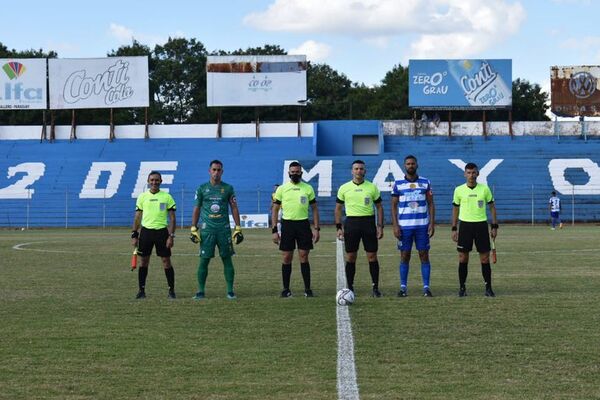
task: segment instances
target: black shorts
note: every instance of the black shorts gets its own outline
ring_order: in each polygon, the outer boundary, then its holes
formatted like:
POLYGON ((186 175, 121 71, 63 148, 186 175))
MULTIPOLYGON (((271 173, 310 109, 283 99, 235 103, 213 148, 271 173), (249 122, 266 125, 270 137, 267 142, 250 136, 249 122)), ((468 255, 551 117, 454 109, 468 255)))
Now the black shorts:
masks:
POLYGON ((358 251, 361 239, 362 239, 364 250, 367 252, 373 253, 378 251, 378 247, 377 230, 374 216, 369 216, 367 217, 347 217, 344 223, 344 233, 345 249, 347 253, 353 253, 358 251))
POLYGON ((313 248, 312 233, 308 219, 295 221, 296 220, 285 220, 281 219, 281 237, 279 247, 280 251, 293 251, 296 247, 296 243, 298 249, 305 250, 309 250, 313 248))
POLYGON ((490 239, 488 229, 488 225, 486 221, 478 222, 466 222, 460 221, 458 231, 458 236, 457 251, 466 253, 471 251, 473 247, 473 242, 475 242, 478 253, 485 253, 490 252, 491 248, 490 243, 490 239))
POLYGON ((160 257, 171 257, 171 250, 165 246, 169 235, 168 228, 158 229, 149 229, 142 227, 140 233, 138 244, 138 254, 144 257, 152 255, 152 250, 155 245, 156 249, 156 254, 160 257))

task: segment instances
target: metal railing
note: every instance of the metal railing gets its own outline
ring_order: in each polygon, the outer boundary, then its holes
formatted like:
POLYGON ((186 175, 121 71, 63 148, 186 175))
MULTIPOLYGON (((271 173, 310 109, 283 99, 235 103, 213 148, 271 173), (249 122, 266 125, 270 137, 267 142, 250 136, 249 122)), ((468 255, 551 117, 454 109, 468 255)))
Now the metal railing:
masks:
MULTIPOLYGON (((135 199, 125 196, 108 198, 105 194, 101 199, 80 199, 78 192, 65 189, 58 189, 51 194, 29 193, 22 199, 2 199, 3 208, 0 212, 0 227, 7 228, 60 227, 68 228, 86 226, 104 227, 113 226, 128 226, 132 224, 135 208, 135 199)), ((499 221, 528 223, 532 225, 547 224, 550 219, 548 201, 553 188, 548 185, 525 185, 517 189, 490 184, 495 197, 499 221)), ((572 185, 570 193, 558 193, 563 205, 561 215, 563 222, 574 224, 578 222, 592 222, 600 220, 600 187, 589 194, 582 194, 576 185, 572 185)), ((271 188, 265 189, 258 186, 253 190, 236 191, 238 206, 241 214, 270 214, 271 188)), ((177 205, 177 225, 183 227, 190 225, 192 212, 195 202, 195 191, 170 188, 177 205)), ((454 187, 438 185, 435 192, 436 218, 437 223, 449 223, 452 209, 452 195, 454 187)), ((320 216, 323 224, 330 224, 334 222, 335 190, 330 197, 317 197, 320 216)), ((382 192, 386 223, 390 222, 390 192, 382 192)))

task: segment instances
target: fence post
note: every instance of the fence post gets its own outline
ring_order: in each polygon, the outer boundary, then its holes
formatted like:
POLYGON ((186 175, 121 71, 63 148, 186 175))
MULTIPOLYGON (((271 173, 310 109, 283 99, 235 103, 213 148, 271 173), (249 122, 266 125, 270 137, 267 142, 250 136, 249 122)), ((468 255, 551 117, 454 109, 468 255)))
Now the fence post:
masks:
POLYGON ((29 223, 30 219, 30 210, 31 192, 31 188, 29 188, 27 189, 28 195, 27 199, 26 216, 26 229, 29 229, 30 225, 29 223))
POLYGON ((65 229, 68 229, 68 188, 66 188, 65 191, 65 229))
POLYGON ((104 230, 106 227, 106 188, 104 188, 103 193, 103 209, 102 226, 104 230))
POLYGON ((572 226, 574 226, 575 218, 575 197, 574 192, 575 186, 573 183, 572 188, 572 226))
POLYGON ((185 198, 184 186, 182 186, 181 191, 181 218, 181 224, 180 226, 182 230, 184 227, 184 196, 185 198))
POLYGON ((260 214, 260 192, 260 185, 257 185, 257 214, 260 214))
POLYGON ((534 197, 534 184, 532 184, 531 187, 531 225, 533 226, 535 225, 534 220, 535 222, 535 216, 534 197))

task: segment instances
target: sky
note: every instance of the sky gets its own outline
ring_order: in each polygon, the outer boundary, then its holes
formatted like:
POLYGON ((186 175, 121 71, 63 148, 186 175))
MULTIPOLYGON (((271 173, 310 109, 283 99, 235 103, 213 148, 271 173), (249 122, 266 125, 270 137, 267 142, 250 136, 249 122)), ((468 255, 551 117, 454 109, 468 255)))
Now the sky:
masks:
POLYGON ((600 32, 597 21, 600 10, 600 1, 589 0, 283 0, 157 1, 153 0, 135 1, 118 0, 86 1, 57 0, 47 1, 33 0, 11 11, 4 6, 0 42, 10 49, 22 50, 33 49, 55 50, 61 58, 103 57, 112 50, 131 43, 133 38, 151 47, 165 43, 169 37, 194 38, 203 43, 207 51, 244 49, 269 44, 279 45, 290 54, 304 54, 313 62, 326 63, 353 81, 371 86, 380 84, 386 73, 396 65, 408 66, 408 59, 485 58, 512 58, 513 80, 519 78, 540 84, 544 90, 550 91, 550 65, 600 65, 600 32))

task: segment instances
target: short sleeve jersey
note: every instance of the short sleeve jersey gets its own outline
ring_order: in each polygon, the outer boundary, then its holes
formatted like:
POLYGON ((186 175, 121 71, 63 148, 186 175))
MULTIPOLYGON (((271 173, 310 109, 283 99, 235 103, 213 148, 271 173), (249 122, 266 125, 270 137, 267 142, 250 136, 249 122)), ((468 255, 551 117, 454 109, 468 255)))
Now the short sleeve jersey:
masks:
POLYGON ((459 207, 459 220, 466 222, 478 222, 487 221, 487 216, 486 205, 495 201, 488 186, 484 184, 479 183, 473 188, 469 188, 466 183, 455 188, 453 198, 453 204, 459 207))
POLYGON ((374 216, 374 209, 373 205, 376 203, 381 202, 381 195, 379 189, 370 181, 364 180, 361 184, 357 184, 352 181, 343 184, 338 190, 336 201, 337 202, 345 205, 346 216, 374 216))
POLYGON ((561 209, 560 203, 560 199, 558 197, 554 196, 549 199, 550 209, 551 207, 551 212, 559 212, 561 209))
POLYGON ((432 192, 431 183, 427 178, 419 177, 412 181, 406 178, 395 181, 392 190, 391 196, 398 197, 398 221, 400 226, 404 229, 414 229, 428 226, 429 222, 427 194, 432 192))
POLYGON ((229 211, 230 199, 235 199, 234 187, 224 182, 214 185, 208 182, 199 187, 196 192, 195 198, 196 202, 196 206, 200 209, 201 229, 208 232, 223 229, 229 229, 230 225, 229 220, 229 211))
POLYGON ((276 191, 274 197, 274 203, 281 204, 282 212, 283 210, 282 218, 286 220, 303 220, 308 219, 308 210, 309 204, 316 202, 314 189, 308 184, 304 182, 300 182, 296 184, 288 182, 283 185, 279 186, 276 191))
POLYGON ((172 196, 168 193, 164 191, 159 191, 156 193, 152 193, 148 190, 138 196, 136 203, 136 211, 142 211, 142 219, 141 223, 142 227, 149 229, 162 229, 168 226, 168 214, 169 210, 176 210, 176 205, 172 196))

